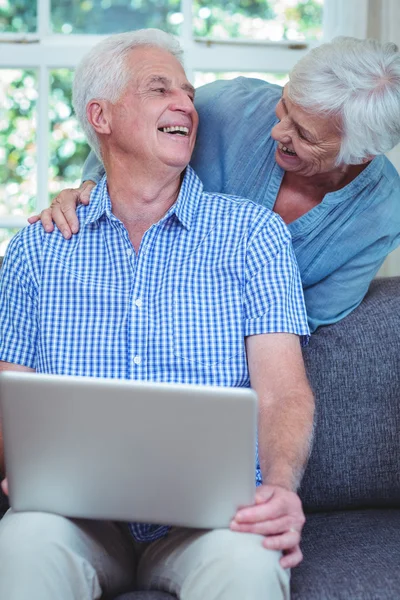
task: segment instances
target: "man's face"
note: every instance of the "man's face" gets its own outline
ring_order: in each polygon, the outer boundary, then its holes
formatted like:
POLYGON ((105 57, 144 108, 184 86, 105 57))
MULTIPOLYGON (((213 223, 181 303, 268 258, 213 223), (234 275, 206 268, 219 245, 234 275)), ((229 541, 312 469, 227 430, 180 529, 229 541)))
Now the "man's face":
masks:
POLYGON ((181 65, 170 53, 159 48, 151 47, 140 47, 131 51, 126 60, 127 67, 132 71, 132 76, 125 90, 117 103, 111 106, 111 141, 115 149, 127 155, 137 164, 146 169, 159 168, 163 166, 172 167, 183 170, 189 162, 194 148, 198 123, 198 116, 193 104, 194 96, 194 88, 188 81, 181 65))

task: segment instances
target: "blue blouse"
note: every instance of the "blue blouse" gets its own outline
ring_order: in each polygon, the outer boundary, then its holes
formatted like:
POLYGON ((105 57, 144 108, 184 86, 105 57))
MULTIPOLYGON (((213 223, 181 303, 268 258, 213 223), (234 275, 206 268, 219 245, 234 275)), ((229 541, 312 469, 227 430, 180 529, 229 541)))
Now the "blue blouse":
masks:
MULTIPOLYGON (((300 270, 311 332, 321 325, 331 324, 343 318, 359 305, 386 256, 400 244, 400 178, 395 168, 385 156, 378 156, 348 185, 336 192, 327 194, 321 203, 288 225, 300 270)), ((275 161, 276 142, 270 137, 270 131, 277 121, 275 107, 281 94, 281 87, 259 80, 241 77, 230 81, 218 81, 196 89, 196 107, 201 117, 196 147, 191 164, 203 182, 205 190, 230 194, 248 198, 273 210, 284 172, 275 161)), ((83 179, 98 181, 105 171, 92 152, 85 165, 83 179)))

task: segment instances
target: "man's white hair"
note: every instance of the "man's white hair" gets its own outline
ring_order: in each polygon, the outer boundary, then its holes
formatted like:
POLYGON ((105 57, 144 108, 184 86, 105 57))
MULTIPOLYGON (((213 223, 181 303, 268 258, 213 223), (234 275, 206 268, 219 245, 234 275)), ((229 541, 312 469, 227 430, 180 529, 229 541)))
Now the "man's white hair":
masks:
POLYGON ((288 88, 288 95, 292 101, 311 113, 331 117, 338 117, 342 139, 341 147, 336 164, 359 164, 365 159, 388 152, 400 141, 400 55, 398 47, 393 43, 381 43, 374 39, 361 40, 349 37, 339 37, 330 42, 322 45, 312 50, 296 64, 291 73, 288 88))
POLYGON ((76 69, 73 87, 73 104, 76 115, 91 147, 101 160, 99 140, 93 128, 87 120, 86 108, 89 101, 95 99, 109 100, 112 104, 118 101, 132 77, 132 71, 127 68, 126 59, 132 49, 145 46, 160 48, 170 53, 183 65, 183 51, 178 41, 171 35, 157 29, 144 29, 135 31, 113 35, 94 46, 82 60, 76 69))

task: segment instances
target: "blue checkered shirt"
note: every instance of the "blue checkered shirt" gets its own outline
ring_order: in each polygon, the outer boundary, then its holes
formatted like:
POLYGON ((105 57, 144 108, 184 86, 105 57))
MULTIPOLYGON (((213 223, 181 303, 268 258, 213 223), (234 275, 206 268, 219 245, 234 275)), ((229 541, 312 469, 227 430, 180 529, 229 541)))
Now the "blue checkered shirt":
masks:
MULTIPOLYGON (((13 238, 6 253, 0 281, 0 360, 27 366, 43 373, 241 387, 250 386, 245 350, 245 336, 270 332, 289 332, 308 337, 308 327, 299 274, 287 228, 276 214, 255 203, 238 198, 203 192, 202 184, 192 169, 188 167, 176 202, 163 217, 146 232, 136 256, 124 225, 113 215, 105 176, 94 190, 90 205, 79 207, 80 232, 67 242, 58 231, 47 235, 39 224, 25 228, 13 238)), ((131 523, 130 528, 138 541, 153 541, 169 530, 164 526, 131 523)), ((262 482, 257 458, 256 483, 262 482)))

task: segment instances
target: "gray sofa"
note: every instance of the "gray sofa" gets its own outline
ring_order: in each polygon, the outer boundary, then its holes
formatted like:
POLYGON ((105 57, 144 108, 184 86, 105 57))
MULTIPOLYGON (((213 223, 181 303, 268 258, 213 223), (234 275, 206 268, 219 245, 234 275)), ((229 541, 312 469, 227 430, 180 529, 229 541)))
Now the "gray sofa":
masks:
MULTIPOLYGON (((304 555, 304 562, 292 572, 292 600, 393 600, 400 597, 400 311, 400 278, 373 281, 366 299, 352 314, 336 325, 322 328, 314 334, 304 353, 307 370, 317 401, 316 431, 314 447, 300 492, 307 515, 302 544, 304 555)), ((136 591, 119 596, 118 600, 172 600, 173 596, 159 592, 136 591)))

